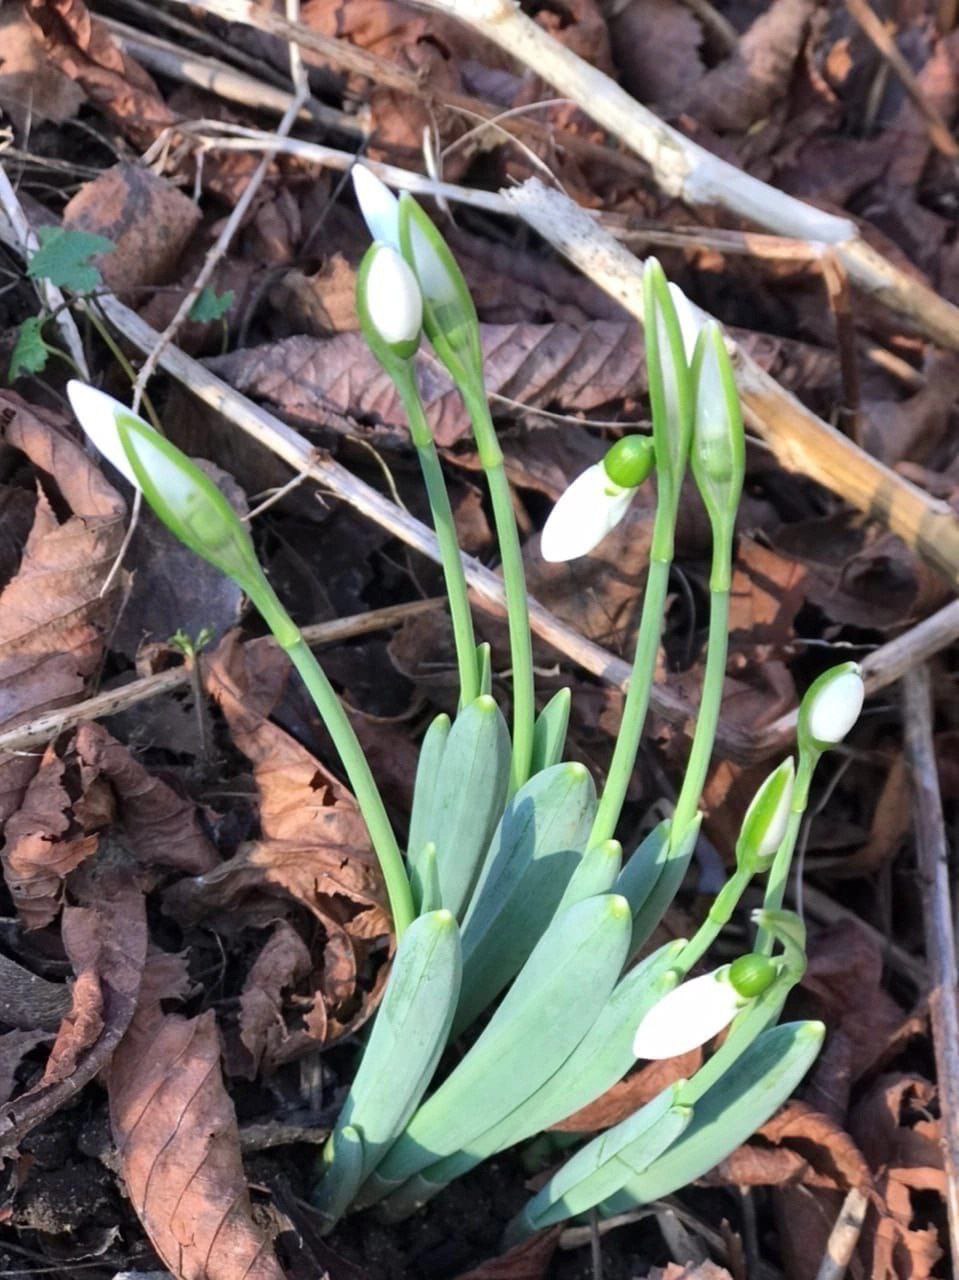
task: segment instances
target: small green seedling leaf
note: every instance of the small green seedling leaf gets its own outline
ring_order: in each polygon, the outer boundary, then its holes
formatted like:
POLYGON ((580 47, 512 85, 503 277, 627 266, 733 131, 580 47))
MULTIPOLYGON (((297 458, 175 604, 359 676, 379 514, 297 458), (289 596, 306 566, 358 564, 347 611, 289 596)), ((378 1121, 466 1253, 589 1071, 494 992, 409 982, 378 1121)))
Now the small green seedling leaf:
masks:
POLYGON ((55 286, 77 293, 87 293, 98 287, 101 282, 101 272, 91 261, 94 256, 114 251, 115 245, 111 240, 99 235, 65 228, 41 227, 38 232, 40 246, 30 259, 26 274, 33 279, 45 279, 55 286))
POLYGON ((229 311, 235 301, 235 292, 231 288, 219 296, 211 286, 207 285, 202 290, 191 308, 189 315, 190 320, 199 323, 208 323, 222 319, 229 311))
POLYGON ((51 351, 42 336, 42 330, 47 317, 40 315, 30 317, 19 326, 17 339, 12 353, 9 367, 8 378, 11 383, 25 373, 40 373, 45 368, 51 351))
POLYGON ((347 1125, 334 1131, 327 1143, 321 1158, 324 1174, 314 1203, 327 1231, 331 1229, 347 1210, 354 1199, 362 1181, 364 1165, 364 1154, 362 1138, 354 1127, 347 1125))
POLYGON ((421 855, 430 838, 428 834, 433 797, 442 757, 451 728, 450 717, 445 713, 439 713, 430 724, 421 743, 414 786, 408 845, 408 859, 414 870, 421 855))

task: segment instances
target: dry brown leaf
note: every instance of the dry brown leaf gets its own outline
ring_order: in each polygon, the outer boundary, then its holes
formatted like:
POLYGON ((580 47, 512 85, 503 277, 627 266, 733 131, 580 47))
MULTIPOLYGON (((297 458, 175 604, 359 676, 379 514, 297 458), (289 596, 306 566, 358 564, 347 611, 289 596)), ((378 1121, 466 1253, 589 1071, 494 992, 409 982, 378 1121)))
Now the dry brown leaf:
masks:
POLYGON ((192 1019, 162 1012, 159 1001, 180 989, 182 975, 168 958, 160 958, 161 972, 154 970, 144 988, 132 1024, 113 1057, 108 1078, 111 1121, 128 1195, 156 1250, 178 1280, 283 1280, 269 1241, 254 1224, 241 1159, 235 1110, 223 1084, 220 1066, 220 1047, 213 1010, 192 1019))
POLYGON ((241 847, 236 856, 199 878, 179 881, 167 894, 167 909, 183 919, 200 919, 214 912, 229 912, 233 928, 256 922, 250 910, 265 895, 302 904, 323 926, 325 941, 313 960, 315 987, 320 996, 304 1018, 310 1037, 331 1040, 360 1025, 372 1013, 386 974, 382 965, 373 983, 366 969, 391 930, 379 869, 360 812, 348 791, 313 755, 267 718, 279 699, 291 671, 287 657, 270 642, 242 646, 236 633, 227 636, 205 667, 208 690, 222 710, 239 749, 252 761, 260 802, 261 841, 241 847))
POLYGON ((22 133, 31 122, 49 120, 60 123, 73 117, 85 99, 83 92, 71 79, 60 71, 46 55, 35 28, 17 6, 9 6, 0 13, 0 108, 9 117, 18 133, 22 133))
POLYGON ((678 1057, 649 1063, 610 1088, 602 1096, 551 1128, 565 1132, 592 1132, 609 1128, 625 1119, 677 1081, 690 1078, 703 1062, 702 1050, 698 1048, 678 1057))
MULTIPOLYGON (((606 404, 641 394, 645 385, 645 368, 638 327, 630 321, 598 321, 584 329, 563 323, 482 325, 485 379, 490 392, 530 407, 557 407, 565 411, 592 411, 606 404)), ((243 393, 263 399, 302 425, 342 428, 344 417, 364 419, 391 427, 405 440, 405 417, 397 392, 359 333, 345 333, 326 339, 295 337, 214 358, 209 367, 243 393)), ((446 374, 433 362, 420 362, 420 387, 437 444, 446 448, 468 435, 469 425, 460 400, 446 374)))
POLYGON ((14 1092, 15 1084, 15 1073, 23 1058, 41 1043, 49 1042, 52 1038, 49 1032, 42 1030, 13 1030, 0 1035, 0 1105, 5 1104, 14 1092))
MULTIPOLYGON (((101 597, 101 590, 122 542, 125 504, 77 443, 65 432, 60 416, 32 407, 13 392, 0 392, 0 429, 7 444, 22 451, 37 468, 43 485, 54 484, 59 492, 56 509, 40 487, 32 527, 17 571, 0 594, 0 722, 7 726, 82 696, 87 678, 98 668, 124 577, 119 574, 114 590, 101 597), (72 515, 59 515, 64 503, 72 515)), ((39 757, 21 754, 0 759, 0 823, 18 806, 25 787, 38 768, 39 757)))
POLYGON ((170 182, 142 165, 121 162, 80 187, 64 209, 63 222, 66 228, 105 236, 113 242, 115 248, 96 259, 105 284, 121 297, 141 286, 167 284, 173 276, 182 253, 202 218, 198 206, 170 182))
POLYGON ((872 1063, 881 1057, 887 1042, 902 1023, 902 1010, 881 986, 883 963, 879 942, 849 920, 815 933, 810 939, 808 968, 802 982, 802 990, 816 997, 816 1015, 825 1022, 830 1033, 803 1095, 815 1109, 841 1123, 845 1118, 851 1086, 872 1063))
POLYGON ((543 1280, 557 1247, 562 1228, 556 1227, 546 1231, 537 1233, 504 1254, 458 1276, 455 1280, 543 1280))
POLYGON ((739 41, 736 50, 729 59, 702 77, 684 104, 685 111, 707 126, 720 132, 744 132, 767 115, 774 102, 786 94, 795 63, 801 49, 808 22, 816 7, 815 0, 774 0, 756 19, 739 41))
POLYGON ((665 1268, 653 1268, 644 1280, 732 1280, 729 1272, 723 1268, 709 1261, 703 1263, 680 1265, 672 1262, 665 1268))
MULTIPOLYGON (((268 1071, 311 1048, 317 1048, 317 1040, 306 1030, 290 1033, 285 1022, 282 993, 311 975, 312 959, 310 950, 295 929, 287 921, 279 921, 248 973, 240 999, 239 1038, 252 1059, 251 1079, 262 1066, 268 1071)), ((325 1028, 320 1028, 321 1042, 325 1028)))
POLYGON ((134 882, 132 865, 123 847, 113 847, 108 854, 102 850, 95 865, 78 873, 73 883, 79 905, 64 911, 63 942, 76 974, 71 994, 71 1005, 60 1026, 41 1081, 0 1109, 0 1152, 11 1155, 27 1132, 70 1100, 107 1065, 129 1025, 136 1007, 147 947, 147 927, 143 894, 134 882))
POLYGON ((631 0, 616 11, 610 21, 614 56, 625 88, 641 102, 660 104, 666 111, 674 103, 688 98, 706 71, 700 53, 704 34, 691 9, 679 0, 631 0))
POLYGON ((122 52, 105 25, 91 14, 82 0, 26 0, 25 10, 41 35, 46 52, 63 72, 81 86, 90 101, 107 115, 136 146, 146 146, 154 140, 159 132, 173 124, 175 119, 164 102, 152 78, 131 58, 122 52))
POLYGON ((66 876, 98 850, 102 833, 117 821, 128 840, 138 861, 145 865, 161 864, 194 874, 210 869, 216 863, 216 854, 200 830, 194 806, 150 774, 99 724, 86 724, 65 744, 51 744, 43 755, 38 772, 28 786, 22 805, 6 822, 4 847, 0 851, 5 879, 22 921, 29 928, 38 928, 50 922, 58 912, 66 876))
POLYGON ((721 1163, 707 1178, 712 1182, 741 1186, 780 1185, 787 1182, 800 1183, 812 1187, 846 1191, 852 1187, 868 1192, 872 1187, 872 1174, 864 1156, 846 1130, 830 1118, 815 1111, 805 1103, 792 1100, 761 1128, 754 1137, 721 1163))

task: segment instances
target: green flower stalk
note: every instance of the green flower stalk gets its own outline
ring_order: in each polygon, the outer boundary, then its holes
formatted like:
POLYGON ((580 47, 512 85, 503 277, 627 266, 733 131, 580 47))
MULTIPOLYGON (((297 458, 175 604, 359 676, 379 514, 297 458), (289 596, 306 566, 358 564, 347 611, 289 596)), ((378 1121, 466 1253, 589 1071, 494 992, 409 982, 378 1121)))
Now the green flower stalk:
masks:
MULTIPOLYGON (((366 252, 358 273, 356 294, 359 319, 367 344, 394 384, 404 406, 421 469, 439 547, 454 636, 462 706, 471 703, 480 693, 478 658, 467 587, 452 512, 439 458, 421 399, 413 359, 419 347, 424 306, 417 281, 406 261, 388 244, 377 242, 366 252)), ((361 168, 356 173, 369 173, 361 168)))
POLYGON ((619 733, 590 841, 597 845, 614 835, 635 763, 647 714, 663 623, 680 493, 693 431, 694 381, 689 365, 687 345, 676 304, 677 292, 672 291, 656 258, 647 259, 643 273, 646 350, 658 499, 651 544, 650 560, 634 659, 619 733))
POLYGON ((138 489, 163 523, 181 542, 238 584, 248 596, 302 676, 340 756, 365 821, 382 870, 398 937, 414 918, 412 896, 399 847, 380 794, 356 735, 336 694, 297 627, 277 597, 258 562, 248 530, 218 488, 199 467, 137 415, 111 397, 83 383, 71 381, 66 389, 80 424, 103 455, 138 489))
POLYGON ((500 552, 507 609, 513 680, 513 752, 510 787, 515 793, 530 776, 534 738, 535 700, 531 635, 525 575, 510 488, 501 451, 489 409, 485 385, 478 318, 464 278, 441 234, 413 198, 406 192, 399 199, 399 239, 404 257, 413 269, 422 291, 424 328, 435 351, 447 369, 463 399, 472 427, 480 461, 487 478, 500 552))

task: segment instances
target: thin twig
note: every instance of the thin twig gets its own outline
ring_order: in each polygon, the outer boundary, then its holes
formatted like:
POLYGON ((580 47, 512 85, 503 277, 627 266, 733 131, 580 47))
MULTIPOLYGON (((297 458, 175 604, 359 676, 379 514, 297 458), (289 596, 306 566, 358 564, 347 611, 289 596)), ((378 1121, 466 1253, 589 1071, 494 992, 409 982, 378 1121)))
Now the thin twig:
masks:
POLYGON ((925 94, 915 74, 903 55, 891 33, 866 0, 845 0, 846 7, 871 42, 896 73, 909 97, 926 122, 930 142, 943 155, 953 160, 959 159, 959 147, 946 122, 938 110, 925 94))
POLYGON ((835 325, 842 386, 842 403, 839 410, 839 423, 842 428, 860 448, 863 442, 863 426, 861 410, 861 391, 854 322, 848 277, 834 250, 827 250, 821 258, 821 270, 835 325))
POLYGON ((929 1003, 940 1102, 941 1136, 946 1182, 946 1201, 952 1258, 959 1259, 959 1011, 957 1007, 957 961, 950 900, 947 842, 934 741, 934 709, 928 667, 923 665, 913 669, 903 679, 904 744, 914 789, 914 822, 926 951, 930 980, 929 1003))
POLYGON ((815 1280, 842 1280, 851 1261, 860 1237, 869 1203, 867 1196, 859 1189, 854 1187, 848 1193, 827 1242, 826 1249, 815 1280))
MULTIPOLYGON (((45 712, 24 723, 0 733, 0 752, 18 753, 35 750, 61 733, 81 723, 100 719, 118 713, 147 700, 183 689, 190 684, 189 670, 185 665, 139 679, 68 706, 45 712)), ((304 639, 313 648, 396 626, 409 619, 440 608, 444 602, 440 597, 390 606, 302 628, 304 639)), ((252 641, 247 643, 273 643, 268 637, 266 641, 252 641)))
MULTIPOLYGON (((65 303, 64 296, 59 288, 45 278, 35 281, 44 303, 53 316, 69 353, 82 376, 89 378, 89 371, 82 342, 74 317, 65 303)), ((25 214, 15 191, 4 169, 0 165, 0 205, 5 213, 13 230, 22 257, 26 260, 37 250, 39 242, 25 214)))
MULTIPOLYGON (((272 163, 271 155, 266 154, 251 176, 214 243, 208 251, 201 268, 170 321, 159 337, 140 369, 133 390, 132 406, 135 413, 138 409, 141 397, 164 352, 188 317, 195 303, 210 280, 243 221, 272 163)), ((294 74, 294 81, 300 80, 296 91, 276 130, 277 136, 285 136, 293 126, 308 95, 301 70, 294 74)), ((291 45, 291 62, 298 66, 299 53, 291 45)))

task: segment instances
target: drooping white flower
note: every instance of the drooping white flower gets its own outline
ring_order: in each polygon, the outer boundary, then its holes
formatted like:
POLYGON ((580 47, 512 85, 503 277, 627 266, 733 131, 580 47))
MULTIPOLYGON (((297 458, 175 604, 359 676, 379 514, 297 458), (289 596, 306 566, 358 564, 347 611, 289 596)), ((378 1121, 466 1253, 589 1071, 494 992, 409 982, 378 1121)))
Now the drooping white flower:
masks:
POLYGON ((413 271, 396 250, 388 245, 381 244, 376 247, 364 284, 366 309, 370 322, 384 342, 390 344, 414 342, 420 336, 423 319, 423 305, 421 292, 413 271))
POLYGON ((809 736, 814 742, 823 746, 833 746, 842 741, 856 722, 861 712, 865 692, 863 680, 859 668, 850 663, 849 668, 839 671, 819 688, 814 689, 805 719, 809 736))
POLYGON ((633 1044, 634 1055, 640 1059, 659 1060, 681 1055, 704 1044, 728 1026, 748 1000, 739 994, 729 979, 729 965, 685 982, 663 997, 644 1017, 637 1030, 633 1044))
POLYGON ((71 406, 80 425, 101 454, 137 489, 141 488, 123 445, 117 427, 116 415, 119 410, 133 418, 137 416, 118 401, 104 392, 77 380, 69 380, 66 389, 71 406))
POLYGON ((399 203, 397 198, 383 182, 365 165, 355 164, 351 171, 354 190, 361 213, 374 241, 379 241, 399 251, 400 247, 399 228, 399 203))
POLYGON ((609 476, 602 461, 598 462, 579 475, 560 497, 550 513, 542 531, 541 552, 544 559, 553 563, 571 560, 587 554, 594 549, 624 516, 635 490, 616 484, 609 476))

